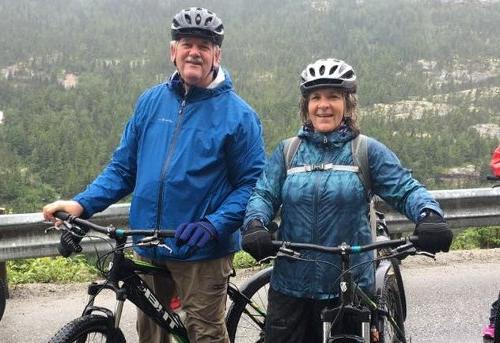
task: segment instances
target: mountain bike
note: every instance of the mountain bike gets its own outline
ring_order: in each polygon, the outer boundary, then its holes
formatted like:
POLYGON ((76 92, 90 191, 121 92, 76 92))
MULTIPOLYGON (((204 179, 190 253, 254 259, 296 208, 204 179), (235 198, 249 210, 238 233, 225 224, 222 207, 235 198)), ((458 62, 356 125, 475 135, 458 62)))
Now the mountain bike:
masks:
MULTIPOLYGON (((64 257, 83 251, 80 242, 91 230, 101 233, 116 242, 115 246, 106 254, 99 256, 97 266, 105 278, 105 281, 93 282, 88 286, 89 300, 81 316, 65 325, 51 338, 50 343, 89 342, 111 342, 116 343, 127 342, 120 328, 120 321, 124 303, 128 299, 159 325, 173 336, 179 343, 189 343, 187 331, 179 315, 163 303, 157 295, 140 278, 139 274, 164 274, 169 272, 163 268, 127 257, 124 250, 135 245, 143 247, 163 246, 169 248, 165 243, 164 238, 173 237, 176 231, 171 230, 130 230, 118 229, 111 226, 106 227, 75 217, 63 212, 56 212, 55 217, 63 221, 58 229, 62 231, 59 251, 64 257), (116 305, 114 310, 94 305, 94 301, 101 291, 108 289, 115 293, 116 299, 116 305), (127 238, 131 236, 144 236, 135 243, 128 243, 127 238), (103 266, 108 258, 112 258, 108 269, 103 266)), ((261 291, 253 288, 253 294, 244 286, 241 291, 233 284, 228 283, 228 296, 232 302, 231 307, 236 308, 246 305, 258 308, 252 301, 252 295, 261 291)), ((258 273, 258 277, 251 278, 247 284, 264 286, 269 283, 269 279, 258 273)), ((234 335, 230 341, 235 342, 234 335)), ((47 230, 56 229, 53 227, 47 230)))
POLYGON ((0 321, 2 318, 5 310, 6 304, 7 290, 7 286, 3 279, 0 278, 0 321))
MULTIPOLYGON (((305 243, 294 243, 283 241, 273 241, 273 245, 280 247, 275 258, 301 259, 300 250, 309 249, 339 255, 341 260, 341 274, 338 281, 341 292, 338 307, 323 309, 322 316, 324 333, 323 338, 323 343, 334 343, 363 342, 368 343, 407 342, 404 329, 404 323, 406 316, 406 302, 398 260, 410 255, 422 255, 430 257, 435 255, 421 251, 417 251, 413 244, 418 238, 413 236, 392 240, 385 235, 378 235, 375 242, 361 246, 351 246, 344 243, 336 247, 330 247, 305 243), (377 255, 373 261, 376 265, 375 286, 375 295, 369 295, 359 287, 352 278, 351 270, 360 265, 350 266, 350 255, 372 250, 377 250, 377 255)), ((249 335, 252 339, 246 340, 253 342, 264 342, 265 309, 267 305, 256 309, 251 306, 242 307, 242 302, 230 308, 227 317, 228 331, 249 335)), ((267 278, 273 269, 269 268, 260 272, 261 276, 267 278)), ((252 283, 249 283, 247 296, 254 295, 252 299, 255 305, 255 296, 252 292, 252 283)), ((386 227, 379 227, 380 230, 386 230, 386 227)))

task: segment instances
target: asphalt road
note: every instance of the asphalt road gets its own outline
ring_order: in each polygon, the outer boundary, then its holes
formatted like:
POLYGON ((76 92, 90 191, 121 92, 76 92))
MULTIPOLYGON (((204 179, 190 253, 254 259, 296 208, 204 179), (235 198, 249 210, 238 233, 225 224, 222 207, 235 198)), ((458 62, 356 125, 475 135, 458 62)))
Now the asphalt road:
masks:
MULTIPOLYGON (((436 261, 414 258, 403 261, 402 271, 406 289, 409 313, 406 323, 406 329, 412 343, 464 343, 483 342, 480 333, 483 324, 487 321, 490 304, 496 297, 500 288, 500 249, 479 252, 456 252, 438 255, 436 261)), ((11 289, 11 298, 7 300, 7 308, 3 318, 0 322, 0 343, 37 342, 46 342, 65 323, 79 315, 85 303, 86 295, 86 285, 82 284, 65 285, 38 284, 19 286, 11 289)), ((137 342, 135 331, 135 310, 131 304, 126 304, 121 324, 128 342, 137 342)), ((114 300, 109 296, 102 300, 113 307, 114 300)))

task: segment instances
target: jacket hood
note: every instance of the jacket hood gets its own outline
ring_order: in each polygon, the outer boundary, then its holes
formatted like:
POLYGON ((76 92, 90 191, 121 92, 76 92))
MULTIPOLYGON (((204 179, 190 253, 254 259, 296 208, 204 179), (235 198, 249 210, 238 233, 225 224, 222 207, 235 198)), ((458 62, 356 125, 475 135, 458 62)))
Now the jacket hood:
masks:
MULTIPOLYGON (((186 97, 187 100, 192 101, 198 101, 230 91, 233 90, 232 81, 228 72, 220 67, 225 75, 225 79, 216 87, 211 89, 207 88, 197 87, 195 86, 191 87, 186 97)), ((181 98, 184 98, 184 93, 183 82, 178 71, 175 71, 170 77, 166 84, 166 86, 170 88, 176 92, 181 98)))
POLYGON ((333 146, 340 146, 356 137, 356 135, 348 125, 342 124, 340 127, 333 131, 328 133, 324 133, 316 132, 309 128, 304 126, 300 129, 298 133, 298 137, 305 139, 313 143, 318 144, 325 144, 333 146))

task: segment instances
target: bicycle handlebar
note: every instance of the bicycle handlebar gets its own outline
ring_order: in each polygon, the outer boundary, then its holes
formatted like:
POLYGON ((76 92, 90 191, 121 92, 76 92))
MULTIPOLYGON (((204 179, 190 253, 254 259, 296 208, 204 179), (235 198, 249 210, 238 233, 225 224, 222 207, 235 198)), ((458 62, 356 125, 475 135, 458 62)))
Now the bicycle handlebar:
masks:
POLYGON ((71 224, 83 227, 87 233, 89 229, 105 234, 111 238, 125 237, 132 236, 156 236, 162 238, 171 238, 175 236, 175 230, 158 230, 154 229, 134 230, 117 229, 112 226, 101 226, 94 223, 69 214, 65 212, 59 211, 54 213, 55 217, 71 224))
POLYGON ((409 236, 407 237, 403 237, 399 239, 378 241, 363 245, 354 245, 352 246, 345 243, 338 246, 332 247, 319 245, 308 243, 295 243, 284 241, 272 241, 273 246, 279 247, 279 252, 283 253, 283 256, 296 256, 297 254, 293 249, 301 250, 302 249, 312 250, 334 254, 343 255, 357 254, 359 253, 377 249, 390 248, 396 248, 394 253, 401 253, 414 248, 414 244, 418 241, 418 236, 409 236))
POLYGON ((333 247, 319 245, 308 243, 294 243, 286 241, 272 241, 274 246, 296 249, 304 249, 313 250, 335 254, 354 254, 377 249, 398 247, 399 246, 410 243, 412 244, 418 241, 418 236, 409 236, 398 239, 382 241, 378 241, 370 243, 366 245, 355 245, 351 246, 344 243, 341 245, 333 247))
MULTIPOLYGON (((104 234, 113 239, 118 239, 130 236, 139 236, 154 237, 157 241, 161 238, 170 238, 175 236, 175 230, 157 230, 153 229, 141 230, 127 230, 114 228, 113 226, 104 227, 62 211, 56 211, 53 216, 66 223, 73 224, 69 226, 65 225, 67 229, 61 235, 60 243, 57 249, 63 257, 68 257, 74 252, 78 253, 82 251, 82 247, 80 245, 82 238, 87 234, 90 229, 104 234)), ((151 243, 153 240, 149 239, 147 243, 151 243)))

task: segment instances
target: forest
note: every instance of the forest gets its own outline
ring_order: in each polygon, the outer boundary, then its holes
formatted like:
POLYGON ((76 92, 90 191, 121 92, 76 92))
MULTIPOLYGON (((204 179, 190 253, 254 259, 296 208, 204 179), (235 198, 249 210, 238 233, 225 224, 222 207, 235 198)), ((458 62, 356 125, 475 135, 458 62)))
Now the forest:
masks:
POLYGON ((379 140, 392 149, 415 177, 431 189, 489 187, 485 180, 492 151, 500 141, 500 1, 459 0, 210 0, 206 1, 148 0, 1 0, 0 5, 0 207, 11 213, 39 212, 45 203, 61 198, 69 198, 80 191, 95 178, 108 161, 133 110, 136 99, 144 90, 167 79, 174 70, 168 59, 171 19, 182 7, 201 6, 211 9, 222 18, 225 28, 222 64, 230 73, 236 90, 259 114, 265 131, 266 148, 269 153, 280 140, 295 135, 301 125, 298 117, 299 73, 307 64, 319 58, 334 57, 343 59, 353 66, 358 75, 359 119, 362 132, 379 140))

